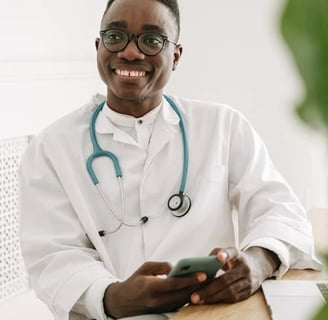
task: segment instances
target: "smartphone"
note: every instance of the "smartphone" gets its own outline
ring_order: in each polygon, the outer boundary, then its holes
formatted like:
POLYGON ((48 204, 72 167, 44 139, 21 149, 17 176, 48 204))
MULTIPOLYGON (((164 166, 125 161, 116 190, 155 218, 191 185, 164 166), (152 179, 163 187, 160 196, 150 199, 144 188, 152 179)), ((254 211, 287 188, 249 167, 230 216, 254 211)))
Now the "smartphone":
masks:
POLYGON ((219 261, 216 256, 208 256, 204 257, 196 257, 186 258, 182 259, 176 264, 168 275, 168 277, 180 277, 188 275, 192 273, 198 272, 202 272, 206 273, 208 278, 214 277, 219 269, 224 265, 224 262, 219 261))

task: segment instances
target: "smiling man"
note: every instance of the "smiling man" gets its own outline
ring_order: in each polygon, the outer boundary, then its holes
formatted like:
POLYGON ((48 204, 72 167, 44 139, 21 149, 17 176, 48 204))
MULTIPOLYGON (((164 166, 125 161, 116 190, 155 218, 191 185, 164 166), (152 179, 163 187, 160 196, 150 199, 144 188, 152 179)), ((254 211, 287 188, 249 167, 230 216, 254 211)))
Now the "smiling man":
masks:
MULTIPOLYGON (((178 63, 182 52, 182 47, 176 43, 179 35, 178 18, 174 14, 175 7, 170 8, 160 1, 109 1, 109 7, 104 16, 101 25, 101 39, 97 39, 96 44, 98 52, 98 69, 101 77, 107 86, 107 104, 115 111, 137 117, 142 116, 156 107, 162 102, 163 89, 170 77, 172 71, 178 63)), ((172 1, 166 1, 172 6, 172 1)))
POLYGON ((222 302, 235 302, 246 299, 258 289, 265 278, 283 275, 290 268, 320 268, 320 263, 314 258, 311 228, 303 208, 293 192, 275 168, 262 141, 247 120, 237 111, 225 105, 164 96, 163 90, 182 55, 182 47, 179 43, 180 22, 177 0, 110 0, 101 23, 100 37, 96 39, 97 58, 99 73, 107 88, 106 97, 98 94, 85 106, 57 121, 35 138, 25 153, 20 169, 22 250, 32 285, 38 297, 46 303, 57 319, 107 319, 152 314, 151 319, 189 304, 210 304, 222 302), (185 257, 206 256, 211 254, 224 263, 224 272, 210 279, 203 271, 181 277, 167 277, 174 263, 185 257), (238 211, 238 226, 240 242, 236 245, 231 211, 234 206, 238 211))

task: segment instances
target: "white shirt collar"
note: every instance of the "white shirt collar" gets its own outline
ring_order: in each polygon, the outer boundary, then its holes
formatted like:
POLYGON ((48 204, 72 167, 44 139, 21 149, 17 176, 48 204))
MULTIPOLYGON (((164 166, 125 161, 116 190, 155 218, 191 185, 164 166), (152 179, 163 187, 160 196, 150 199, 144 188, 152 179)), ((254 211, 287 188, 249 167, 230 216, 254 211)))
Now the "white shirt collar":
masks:
POLYGON ((154 123, 160 111, 162 105, 162 101, 159 105, 143 116, 138 118, 132 116, 119 113, 111 109, 108 105, 109 104, 105 104, 102 110, 103 113, 113 124, 124 127, 135 127, 137 123, 141 122, 140 121, 146 125, 149 125, 154 123))
POLYGON ((96 125, 95 125, 97 133, 103 134, 110 133, 114 133, 115 129, 115 124, 123 125, 130 127, 135 127, 135 122, 140 119, 144 119, 144 121, 149 121, 149 123, 156 120, 156 118, 162 118, 170 124, 175 125, 179 124, 179 118, 178 116, 166 100, 164 97, 160 105, 142 117, 141 118, 137 118, 130 116, 120 114, 108 108, 106 103, 102 110, 99 114, 96 121, 96 125), (110 121, 108 116, 110 116, 110 121))

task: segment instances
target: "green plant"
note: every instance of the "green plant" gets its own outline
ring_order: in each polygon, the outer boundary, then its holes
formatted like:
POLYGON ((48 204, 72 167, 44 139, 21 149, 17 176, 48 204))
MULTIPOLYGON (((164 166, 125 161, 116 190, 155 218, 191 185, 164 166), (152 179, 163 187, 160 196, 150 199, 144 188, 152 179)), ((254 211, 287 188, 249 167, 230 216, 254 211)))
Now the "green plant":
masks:
POLYGON ((322 307, 314 317, 313 320, 327 320, 328 318, 328 303, 326 303, 323 308, 322 307))
POLYGON ((298 70, 303 80, 305 88, 305 93, 304 100, 298 105, 296 110, 301 119, 313 127, 327 131, 328 127, 328 0, 287 0, 281 19, 281 32, 292 54, 298 70))
MULTIPOLYGON (((281 19, 281 32, 291 52, 301 77, 304 83, 305 95, 303 100, 296 108, 297 113, 303 121, 311 126, 324 131, 328 136, 328 0, 286 0, 286 4, 283 11, 281 19)), ((328 320, 328 302, 320 309, 313 320, 328 320)), ((322 257, 328 266, 328 253, 322 257)))

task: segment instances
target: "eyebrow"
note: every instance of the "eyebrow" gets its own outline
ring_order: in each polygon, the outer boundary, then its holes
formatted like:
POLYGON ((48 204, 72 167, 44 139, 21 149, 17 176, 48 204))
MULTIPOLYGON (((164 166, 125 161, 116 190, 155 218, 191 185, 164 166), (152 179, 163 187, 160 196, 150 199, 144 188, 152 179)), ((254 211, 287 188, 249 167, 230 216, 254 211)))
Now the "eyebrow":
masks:
MULTIPOLYGON (((113 21, 106 24, 105 23, 104 29, 117 28, 121 29, 125 29, 129 26, 128 25, 126 21, 113 21)), ((162 33, 166 33, 163 28, 162 28, 157 25, 150 24, 146 24, 142 26, 142 30, 145 31, 154 31, 162 33)))
POLYGON ((114 22, 106 23, 104 29, 115 28, 127 28, 127 23, 124 21, 112 21, 114 22))
POLYGON ((145 24, 147 25, 143 25, 142 29, 145 31, 156 31, 161 33, 165 33, 164 29, 158 26, 159 25, 145 24))

